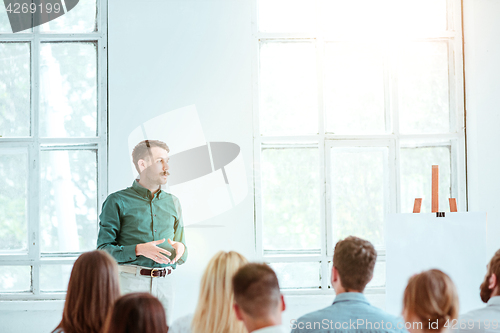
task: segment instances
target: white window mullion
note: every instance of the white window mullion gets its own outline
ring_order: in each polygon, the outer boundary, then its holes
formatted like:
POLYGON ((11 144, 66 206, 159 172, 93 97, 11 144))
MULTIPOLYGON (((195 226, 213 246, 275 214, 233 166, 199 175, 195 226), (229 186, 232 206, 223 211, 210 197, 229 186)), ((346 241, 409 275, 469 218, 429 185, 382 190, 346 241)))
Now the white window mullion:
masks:
POLYGON ((390 94, 391 96, 390 101, 390 105, 392 120, 392 133, 397 136, 401 135, 400 134, 399 125, 399 108, 398 85, 398 56, 399 50, 398 46, 393 43, 390 44, 389 51, 391 55, 390 60, 390 68, 389 66, 390 74, 390 94))
POLYGON ((326 248, 326 256, 332 258, 333 256, 334 245, 333 238, 333 212, 331 203, 332 201, 332 190, 331 178, 330 176, 332 172, 331 159, 331 141, 325 140, 323 144, 325 152, 325 192, 326 190, 325 197, 326 206, 325 204, 326 226, 327 237, 326 248))
POLYGON ((457 107, 457 94, 458 92, 456 84, 457 82, 456 78, 457 74, 460 75, 460 73, 456 73, 455 58, 455 41, 453 40, 447 42, 448 52, 448 69, 449 97, 449 101, 450 125, 449 123, 450 132, 455 133, 460 131, 460 127, 458 119, 459 117, 459 110, 457 107))
POLYGON ((263 232, 262 209, 262 199, 261 164, 261 140, 259 114, 259 96, 260 92, 259 83, 259 73, 260 63, 259 59, 260 49, 260 41, 257 36, 258 32, 258 5, 256 0, 252 7, 252 23, 251 21, 253 39, 251 47, 252 71, 252 84, 253 138, 253 166, 254 207, 254 228, 255 232, 254 237, 256 258, 262 261, 263 255, 263 247, 262 236, 263 232))
POLYGON ((263 215, 263 206, 262 199, 261 156, 261 140, 255 137, 254 141, 253 150, 254 166, 253 170, 254 176, 254 204, 257 209, 254 209, 255 215, 254 219, 255 223, 255 249, 257 258, 262 259, 264 251, 263 246, 263 215))
POLYGON ((34 139, 30 152, 32 160, 30 164, 30 179, 29 190, 31 202, 29 205, 30 215, 29 223, 30 257, 33 261, 32 272, 32 286, 34 295, 40 295, 40 285, 39 281, 40 273, 39 265, 40 253, 40 151, 39 130, 40 72, 40 47, 39 28, 38 26, 33 29, 34 39, 32 46, 32 106, 33 120, 32 127, 33 131, 32 134, 34 139))
POLYGON ((316 61, 317 65, 316 69, 318 96, 318 125, 319 141, 318 145, 319 161, 319 180, 320 184, 319 189, 321 193, 320 198, 320 218, 321 254, 322 258, 320 267, 321 275, 321 290, 328 290, 329 273, 328 270, 328 238, 328 220, 326 214, 326 208, 327 204, 326 197, 326 181, 325 168, 326 164, 325 155, 325 147, 324 143, 325 137, 325 126, 324 87, 323 83, 324 63, 324 40, 321 38, 317 38, 315 43, 316 45, 316 61))
POLYGON ((388 213, 396 213, 400 211, 400 199, 399 192, 400 194, 399 179, 400 172, 399 171, 400 167, 399 160, 399 139, 392 139, 389 148, 389 162, 388 166, 389 170, 389 180, 390 194, 389 196, 390 204, 388 213))

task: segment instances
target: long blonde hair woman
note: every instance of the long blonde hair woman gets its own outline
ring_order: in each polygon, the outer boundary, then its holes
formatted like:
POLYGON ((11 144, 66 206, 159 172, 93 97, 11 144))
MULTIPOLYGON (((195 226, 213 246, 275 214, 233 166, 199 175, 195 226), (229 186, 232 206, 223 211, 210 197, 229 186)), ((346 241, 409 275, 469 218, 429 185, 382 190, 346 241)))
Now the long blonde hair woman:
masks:
POLYGON ((183 317, 174 322, 170 328, 169 333, 245 333, 247 332, 242 322, 238 321, 235 315, 233 307, 234 295, 232 289, 232 278, 238 269, 248 263, 247 259, 240 254, 234 251, 226 252, 220 251, 210 260, 206 268, 202 277, 198 302, 194 315, 183 317))

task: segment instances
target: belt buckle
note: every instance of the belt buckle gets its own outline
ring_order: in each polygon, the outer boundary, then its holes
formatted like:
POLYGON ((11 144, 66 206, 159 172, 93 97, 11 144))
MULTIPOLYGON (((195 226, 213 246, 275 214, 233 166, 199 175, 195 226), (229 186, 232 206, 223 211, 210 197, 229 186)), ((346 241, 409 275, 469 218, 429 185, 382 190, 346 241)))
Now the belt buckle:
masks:
POLYGON ((150 276, 152 277, 156 277, 152 274, 154 274, 154 272, 160 270, 158 268, 155 268, 151 269, 150 276))

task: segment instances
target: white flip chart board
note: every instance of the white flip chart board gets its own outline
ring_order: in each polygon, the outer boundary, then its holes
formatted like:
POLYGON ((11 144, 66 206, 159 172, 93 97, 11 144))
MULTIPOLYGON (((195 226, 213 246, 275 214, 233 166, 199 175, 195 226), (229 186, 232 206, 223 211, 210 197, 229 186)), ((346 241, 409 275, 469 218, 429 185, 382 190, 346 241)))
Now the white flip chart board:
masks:
POLYGON ((486 305, 480 300, 479 287, 484 277, 488 260, 486 256, 486 240, 487 220, 486 213, 452 213, 446 212, 444 217, 436 217, 436 213, 402 214, 387 214, 385 224, 386 260, 386 310, 395 315, 401 315, 403 294, 409 278, 413 275, 422 271, 434 268, 440 269, 451 277, 457 288, 460 301, 460 314, 486 305))

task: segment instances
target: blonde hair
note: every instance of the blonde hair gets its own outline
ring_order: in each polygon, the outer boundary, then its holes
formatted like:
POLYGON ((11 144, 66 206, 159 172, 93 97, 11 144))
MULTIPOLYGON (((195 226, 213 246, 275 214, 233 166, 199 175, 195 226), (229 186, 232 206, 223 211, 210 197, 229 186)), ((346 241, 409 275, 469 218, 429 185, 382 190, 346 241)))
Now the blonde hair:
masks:
POLYGON ((234 295, 232 285, 232 278, 238 269, 248 263, 247 259, 240 254, 233 251, 227 252, 219 251, 209 262, 202 277, 198 302, 192 321, 191 326, 193 333, 245 333, 247 332, 243 322, 237 320, 236 316, 233 309, 234 295))
POLYGON ((441 271, 436 269, 432 269, 415 275, 410 278, 404 293, 403 302, 404 313, 415 315, 422 323, 423 330, 437 332, 428 327, 430 323, 438 321, 437 333, 442 331, 447 320, 452 320, 457 318, 459 313, 459 304, 458 295, 454 284, 449 276, 441 271))

